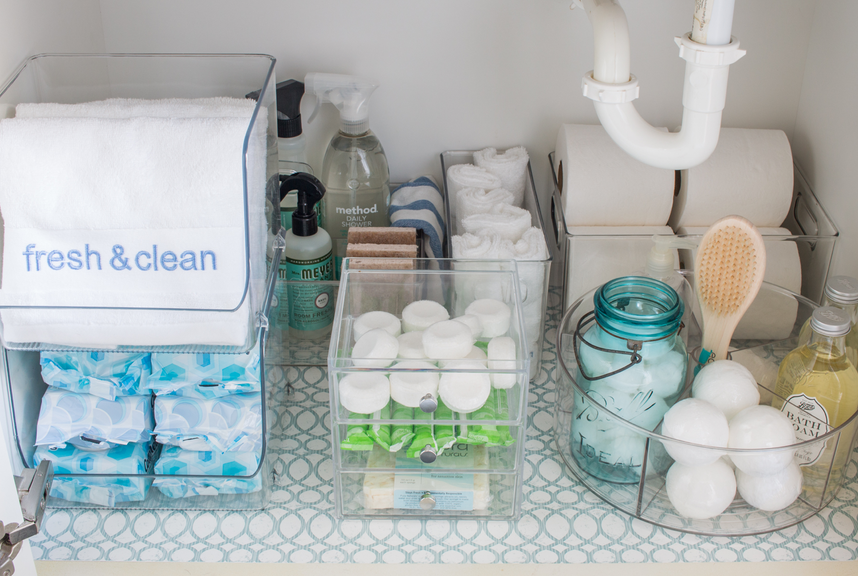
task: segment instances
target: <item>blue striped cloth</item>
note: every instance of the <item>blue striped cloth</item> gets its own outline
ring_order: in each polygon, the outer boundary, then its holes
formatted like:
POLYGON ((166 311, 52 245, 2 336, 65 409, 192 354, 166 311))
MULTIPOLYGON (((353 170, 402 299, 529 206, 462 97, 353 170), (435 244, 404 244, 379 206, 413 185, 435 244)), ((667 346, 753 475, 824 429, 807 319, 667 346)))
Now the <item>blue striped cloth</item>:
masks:
POLYGON ((446 232, 446 228, 444 216, 444 202, 439 188, 431 176, 421 176, 397 187, 392 193, 389 213, 392 227, 412 227, 423 231, 424 237, 424 253, 426 258, 439 258, 443 256, 443 243, 446 232))

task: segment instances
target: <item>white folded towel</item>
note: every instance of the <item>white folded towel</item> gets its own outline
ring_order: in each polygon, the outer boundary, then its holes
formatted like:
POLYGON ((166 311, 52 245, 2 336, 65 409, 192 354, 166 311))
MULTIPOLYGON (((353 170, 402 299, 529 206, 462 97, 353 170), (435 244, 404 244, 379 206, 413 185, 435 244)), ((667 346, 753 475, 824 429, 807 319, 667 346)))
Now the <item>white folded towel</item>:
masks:
POLYGON ((503 238, 514 242, 519 240, 527 229, 531 227, 531 213, 527 210, 506 204, 497 204, 485 213, 472 215, 462 220, 461 225, 464 232, 477 235, 498 234, 503 238))
POLYGON ((249 118, 257 103, 252 99, 224 97, 192 99, 171 98, 165 99, 138 99, 116 98, 77 104, 43 103, 22 103, 17 105, 15 116, 19 118, 48 118, 52 117, 105 118, 156 117, 162 118, 225 117, 242 117, 249 118))
POLYGON ((494 205, 501 204, 507 204, 512 205, 514 198, 513 194, 509 191, 503 188, 497 188, 493 190, 487 190, 471 187, 467 187, 458 191, 456 198, 450 200, 456 202, 457 206, 456 216, 459 223, 465 218, 472 215, 489 212, 494 205))
POLYGON ((5 223, 3 271, 0 304, 8 306, 98 306, 107 307, 238 310, 234 312, 20 308, 2 310, 4 337, 9 342, 47 342, 60 345, 105 347, 198 344, 243 346, 249 339, 251 301, 261 298, 265 269, 265 118, 261 118, 251 137, 247 156, 249 241, 245 240, 242 149, 254 103, 236 99, 214 103, 149 103, 138 101, 123 112, 117 102, 76 105, 19 105, 25 117, 0 121, 0 205, 5 223), (76 107, 111 118, 74 117, 82 113, 76 107), (202 108, 212 113, 205 117, 186 117, 202 108), (38 117, 48 113, 64 114, 60 117, 38 117))
POLYGON ((495 148, 486 148, 474 153, 474 163, 478 166, 497 176, 502 181, 502 187, 507 189, 514 194, 514 206, 522 206, 527 175, 527 167, 529 160, 528 153, 524 147, 519 146, 507 150, 500 155, 495 148))

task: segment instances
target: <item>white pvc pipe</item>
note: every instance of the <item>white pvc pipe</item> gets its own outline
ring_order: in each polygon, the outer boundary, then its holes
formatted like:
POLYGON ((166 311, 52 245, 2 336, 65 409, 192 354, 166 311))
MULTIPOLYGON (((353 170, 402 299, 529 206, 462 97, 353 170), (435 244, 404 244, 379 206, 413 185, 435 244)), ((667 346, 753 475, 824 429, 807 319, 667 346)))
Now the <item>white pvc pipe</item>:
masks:
POLYGON ((696 42, 711 45, 726 45, 730 43, 731 37, 735 0, 704 0, 696 2, 691 39, 696 42))
POLYGON ((625 83, 630 80, 630 49, 628 24, 623 10, 616 0, 583 0, 583 6, 592 24, 594 35, 594 78, 602 82, 616 84, 625 83))

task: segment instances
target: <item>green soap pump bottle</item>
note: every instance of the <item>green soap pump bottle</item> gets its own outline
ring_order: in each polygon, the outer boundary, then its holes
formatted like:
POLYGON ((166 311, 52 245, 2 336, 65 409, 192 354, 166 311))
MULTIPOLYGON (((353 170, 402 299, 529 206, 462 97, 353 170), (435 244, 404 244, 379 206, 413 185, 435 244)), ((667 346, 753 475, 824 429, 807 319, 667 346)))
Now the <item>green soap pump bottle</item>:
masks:
POLYGON ((319 180, 310 174, 299 172, 287 177, 280 186, 292 190, 297 190, 297 205, 292 215, 292 228, 286 232, 283 259, 285 263, 286 280, 290 281, 287 292, 288 304, 288 324, 291 337, 312 339, 326 336, 333 321, 334 309, 333 287, 329 284, 320 284, 315 282, 333 280, 332 242, 328 232, 319 227, 315 206, 324 196, 325 188, 319 180))

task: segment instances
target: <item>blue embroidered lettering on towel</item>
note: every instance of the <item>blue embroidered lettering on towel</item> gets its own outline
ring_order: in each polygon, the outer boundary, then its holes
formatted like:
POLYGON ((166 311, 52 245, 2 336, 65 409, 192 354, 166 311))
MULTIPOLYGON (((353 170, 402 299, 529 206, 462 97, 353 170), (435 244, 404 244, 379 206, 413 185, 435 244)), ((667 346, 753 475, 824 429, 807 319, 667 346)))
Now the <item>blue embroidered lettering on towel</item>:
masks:
POLYGON ((217 271, 217 256, 215 250, 183 251, 163 250, 159 252, 158 245, 153 245, 151 251, 145 250, 136 251, 128 250, 121 244, 114 244, 109 251, 105 250, 105 257, 109 267, 103 269, 101 251, 84 244, 83 250, 72 249, 65 252, 58 250, 40 250, 32 243, 27 245, 22 254, 25 259, 27 272, 49 270, 57 271, 66 268, 73 270, 111 270, 122 271, 126 270, 153 271, 217 271))

